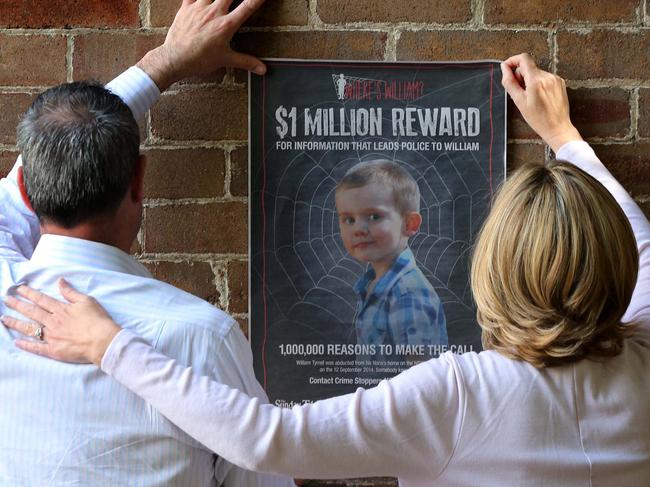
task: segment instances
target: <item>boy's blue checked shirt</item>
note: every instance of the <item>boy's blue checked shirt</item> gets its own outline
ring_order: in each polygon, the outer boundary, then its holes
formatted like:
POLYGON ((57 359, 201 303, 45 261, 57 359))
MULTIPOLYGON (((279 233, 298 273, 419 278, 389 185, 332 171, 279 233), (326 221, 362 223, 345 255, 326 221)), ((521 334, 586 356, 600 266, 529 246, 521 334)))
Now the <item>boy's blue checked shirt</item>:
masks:
POLYGON ((376 284, 370 295, 366 295, 368 286, 376 276, 371 266, 356 284, 354 288, 359 297, 354 321, 358 344, 448 345, 445 315, 439 297, 429 282, 417 266, 412 252, 408 247, 398 256, 390 269, 376 284))

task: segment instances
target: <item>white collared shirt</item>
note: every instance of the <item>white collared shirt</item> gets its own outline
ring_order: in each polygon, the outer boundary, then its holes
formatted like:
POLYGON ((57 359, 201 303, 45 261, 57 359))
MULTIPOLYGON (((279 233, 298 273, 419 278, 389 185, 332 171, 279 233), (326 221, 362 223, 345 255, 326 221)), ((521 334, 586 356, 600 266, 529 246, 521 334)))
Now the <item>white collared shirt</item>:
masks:
MULTIPOLYGON (((293 485, 291 479, 253 473, 234 467, 182 432, 142 400, 92 365, 76 365, 57 362, 23 352, 15 347, 13 341, 18 335, 0 326, 0 486, 172 486, 185 487, 223 485, 231 487, 293 485)), ((59 298, 56 282, 59 277, 65 277, 78 289, 93 296, 126 328, 138 333, 157 349, 197 372, 238 388, 265 401, 266 397, 254 376, 250 349, 235 320, 205 301, 152 278, 147 269, 127 254, 112 246, 70 237, 40 234, 38 221, 22 202, 16 184, 15 167, 9 177, 0 181, 0 295, 12 294, 18 284, 25 283, 59 298)), ((131 68, 107 87, 127 101, 137 119, 157 100, 159 93, 154 83, 139 68, 131 68)), ((0 312, 12 314, 1 302, 0 312)))

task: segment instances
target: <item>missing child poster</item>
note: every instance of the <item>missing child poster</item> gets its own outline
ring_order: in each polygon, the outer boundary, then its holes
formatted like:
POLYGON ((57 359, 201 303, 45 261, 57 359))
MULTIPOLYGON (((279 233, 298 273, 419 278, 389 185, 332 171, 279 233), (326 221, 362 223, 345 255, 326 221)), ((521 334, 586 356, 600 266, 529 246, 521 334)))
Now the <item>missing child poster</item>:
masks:
POLYGON ((268 60, 268 75, 250 77, 249 177, 250 181, 250 336, 256 375, 274 404, 287 407, 376 385, 379 381, 447 351, 459 353, 481 350, 480 334, 470 288, 469 269, 471 250, 496 190, 505 177, 506 103, 498 61, 451 63, 398 63, 268 60))

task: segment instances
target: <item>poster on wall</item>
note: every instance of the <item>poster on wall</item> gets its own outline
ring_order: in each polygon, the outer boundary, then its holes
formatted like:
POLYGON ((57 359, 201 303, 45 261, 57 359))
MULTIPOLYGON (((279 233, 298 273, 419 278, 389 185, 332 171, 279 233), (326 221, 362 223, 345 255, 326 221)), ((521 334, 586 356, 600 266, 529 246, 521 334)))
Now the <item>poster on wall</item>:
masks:
POLYGON ((472 247, 496 190, 505 177, 506 101, 498 62, 417 63, 267 60, 267 75, 249 77, 249 181, 250 187, 249 244, 250 336, 256 375, 274 404, 287 407, 376 385, 379 381, 447 351, 458 353, 481 350, 480 334, 469 283, 469 265, 472 247))

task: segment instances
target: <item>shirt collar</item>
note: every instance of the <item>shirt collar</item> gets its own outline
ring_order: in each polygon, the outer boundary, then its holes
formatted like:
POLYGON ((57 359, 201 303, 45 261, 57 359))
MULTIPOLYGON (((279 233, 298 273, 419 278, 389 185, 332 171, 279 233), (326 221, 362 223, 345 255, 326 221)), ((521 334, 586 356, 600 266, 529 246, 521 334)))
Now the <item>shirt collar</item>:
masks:
POLYGON ((87 267, 97 270, 103 270, 124 273, 142 277, 151 278, 151 273, 131 256, 116 247, 97 242, 66 236, 46 234, 41 237, 31 258, 30 262, 45 266, 78 266, 87 267))
MULTIPOLYGON (((380 296, 387 292, 400 277, 406 271, 415 266, 415 259, 411 249, 408 247, 398 255, 390 269, 381 277, 374 287, 371 295, 376 296, 380 296)), ((375 272, 370 264, 367 271, 359 280, 354 287, 355 292, 364 300, 367 298, 366 291, 369 284, 375 277, 375 272)))

